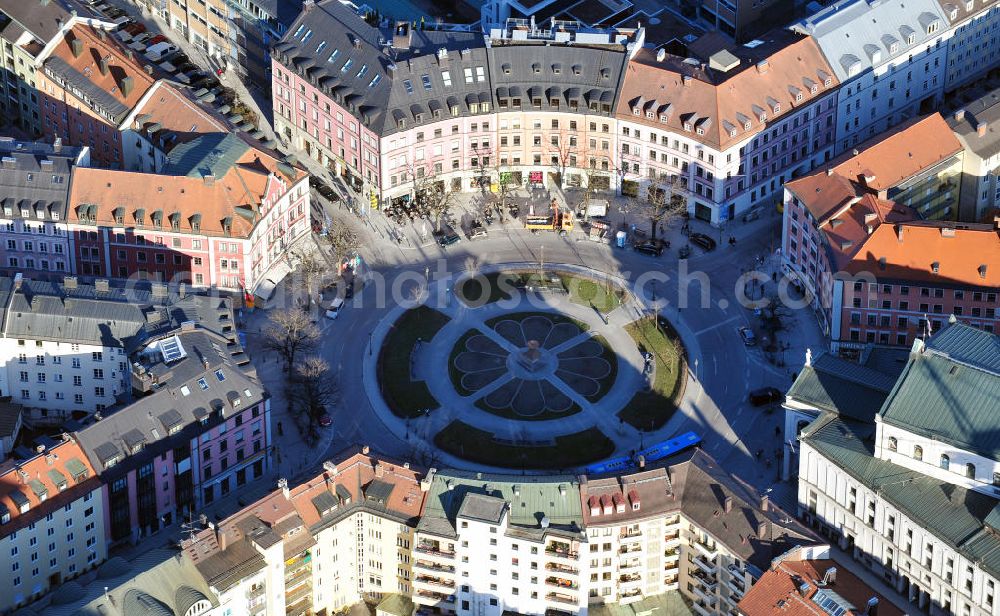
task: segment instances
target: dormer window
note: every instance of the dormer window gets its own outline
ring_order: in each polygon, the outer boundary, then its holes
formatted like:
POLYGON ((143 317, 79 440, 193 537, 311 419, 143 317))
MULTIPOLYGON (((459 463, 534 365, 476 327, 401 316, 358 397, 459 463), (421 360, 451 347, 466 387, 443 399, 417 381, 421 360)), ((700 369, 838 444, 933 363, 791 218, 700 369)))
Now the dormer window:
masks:
POLYGON ((403 119, 399 119, 397 122, 397 128, 401 129, 405 128, 405 120, 403 119))
POLYGON ((915 42, 915 34, 911 33, 906 36, 906 41, 907 45, 913 45, 915 42))
POLYGON ((927 25, 926 30, 926 34, 933 34, 937 32, 940 26, 940 22, 936 20, 927 25))
POLYGON ((683 130, 687 132, 691 132, 693 127, 692 123, 688 121, 683 123, 683 130))
POLYGON ((650 119, 650 120, 654 119, 655 115, 653 111, 647 111, 646 114, 646 118, 650 119))

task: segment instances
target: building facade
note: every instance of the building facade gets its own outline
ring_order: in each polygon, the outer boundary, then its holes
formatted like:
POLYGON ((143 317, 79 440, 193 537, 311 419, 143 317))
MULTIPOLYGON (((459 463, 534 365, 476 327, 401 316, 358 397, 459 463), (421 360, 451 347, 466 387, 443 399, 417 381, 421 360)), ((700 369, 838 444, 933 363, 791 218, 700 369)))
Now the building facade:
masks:
POLYGON ((872 424, 825 414, 802 433, 799 473, 799 510, 806 520, 905 596, 912 609, 932 614, 995 615, 998 611, 996 592, 1000 571, 994 556, 998 552, 996 511, 997 455, 982 422, 991 422, 979 401, 984 392, 994 390, 997 382, 996 335, 958 324, 951 326, 926 342, 917 341, 902 376, 872 424))
POLYGON ((107 546, 103 521, 105 511, 101 496, 101 485, 88 459, 75 440, 68 436, 51 442, 49 446, 39 446, 29 458, 11 460, 0 466, 0 543, 4 556, 4 575, 0 576, 0 610, 11 611, 35 599, 61 584, 99 566, 107 557, 107 546))
POLYGON ((4 196, 0 224, 0 266, 8 271, 25 273, 30 276, 62 276, 71 272, 74 266, 65 224, 72 172, 75 167, 90 166, 90 152, 88 147, 65 147, 58 139, 52 144, 37 142, 21 142, 9 139, 0 139, 0 186, 4 196))
POLYGON ((960 194, 959 216, 962 221, 990 222, 996 214, 1000 199, 1000 183, 997 178, 1000 174, 1000 148, 993 135, 1000 125, 1000 105, 992 92, 959 109, 946 120, 964 149, 960 194))
POLYGON ((270 401, 250 367, 238 365, 242 351, 236 342, 191 323, 152 339, 132 356, 131 381, 138 398, 131 404, 89 420, 75 434, 101 480, 108 543, 133 542, 175 523, 189 522, 205 505, 270 475, 271 460, 270 401))
POLYGON ((996 32, 995 24, 1000 17, 1000 8, 995 0, 986 0, 954 2, 947 0, 938 0, 942 11, 949 24, 949 28, 946 34, 947 54, 947 64, 945 72, 944 88, 946 95, 994 70, 999 59, 1000 39, 996 32))
POLYGON ((933 111, 943 99, 948 53, 947 35, 948 24, 937 0, 915 0, 900 4, 889 2, 871 2, 867 0, 840 0, 793 26, 794 30, 813 37, 832 67, 840 83, 837 102, 836 154, 841 153, 905 120, 933 111))

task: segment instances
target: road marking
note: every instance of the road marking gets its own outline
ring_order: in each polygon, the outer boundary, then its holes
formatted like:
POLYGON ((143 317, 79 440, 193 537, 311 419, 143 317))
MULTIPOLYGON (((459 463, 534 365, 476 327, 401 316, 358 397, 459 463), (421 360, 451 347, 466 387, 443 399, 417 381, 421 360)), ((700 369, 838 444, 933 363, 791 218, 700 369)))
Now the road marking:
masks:
POLYGON ((734 316, 725 320, 704 328, 695 332, 695 336, 699 336, 705 333, 728 324, 735 321, 741 320, 741 316, 734 316))

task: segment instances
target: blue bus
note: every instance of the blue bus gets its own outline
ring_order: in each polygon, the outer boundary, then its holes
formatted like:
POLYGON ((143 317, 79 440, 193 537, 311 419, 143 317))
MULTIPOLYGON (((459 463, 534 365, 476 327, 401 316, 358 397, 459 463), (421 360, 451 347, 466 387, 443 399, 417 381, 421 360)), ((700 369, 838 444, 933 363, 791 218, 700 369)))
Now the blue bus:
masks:
POLYGON ((590 465, 586 467, 586 473, 593 475, 625 471, 637 467, 640 456, 647 462, 659 460, 681 452, 689 448, 696 446, 701 442, 701 438, 694 432, 687 432, 675 437, 655 444, 639 451, 633 456, 621 456, 590 465))

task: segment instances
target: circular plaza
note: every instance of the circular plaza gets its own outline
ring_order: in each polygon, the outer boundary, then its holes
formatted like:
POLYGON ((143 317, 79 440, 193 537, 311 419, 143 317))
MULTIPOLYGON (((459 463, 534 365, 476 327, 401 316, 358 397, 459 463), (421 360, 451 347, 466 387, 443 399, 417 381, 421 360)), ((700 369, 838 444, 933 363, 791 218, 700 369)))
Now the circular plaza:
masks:
POLYGON ((609 457, 632 454, 647 435, 654 435, 671 417, 684 390, 686 375, 683 349, 668 323, 645 310, 617 279, 582 268, 549 268, 545 272, 509 265, 430 284, 418 306, 400 306, 390 311, 375 329, 364 374, 366 393, 383 423, 429 462, 447 455, 448 461, 477 466, 529 470, 578 468, 609 457))

